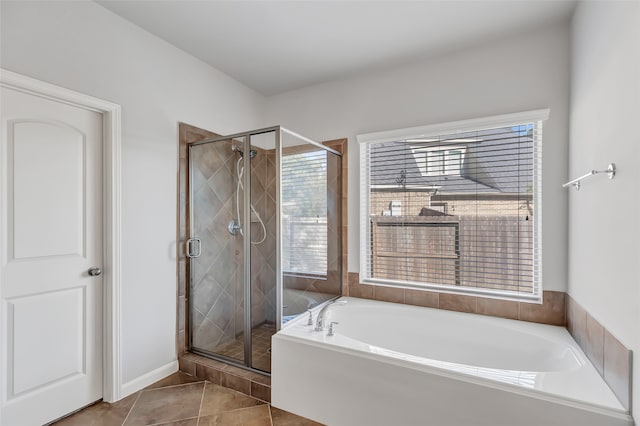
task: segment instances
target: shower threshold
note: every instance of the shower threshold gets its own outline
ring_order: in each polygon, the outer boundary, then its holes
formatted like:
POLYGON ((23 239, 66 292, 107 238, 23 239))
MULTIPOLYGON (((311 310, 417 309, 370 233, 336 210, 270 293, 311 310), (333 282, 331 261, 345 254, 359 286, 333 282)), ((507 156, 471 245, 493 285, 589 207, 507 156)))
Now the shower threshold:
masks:
POLYGON ((252 367, 247 367, 244 363, 244 335, 240 334, 235 340, 226 343, 212 352, 191 347, 190 352, 203 356, 207 358, 214 359, 244 369, 262 374, 269 375, 271 368, 271 336, 276 333, 276 329, 275 324, 266 322, 252 328, 251 336, 252 340, 252 367))

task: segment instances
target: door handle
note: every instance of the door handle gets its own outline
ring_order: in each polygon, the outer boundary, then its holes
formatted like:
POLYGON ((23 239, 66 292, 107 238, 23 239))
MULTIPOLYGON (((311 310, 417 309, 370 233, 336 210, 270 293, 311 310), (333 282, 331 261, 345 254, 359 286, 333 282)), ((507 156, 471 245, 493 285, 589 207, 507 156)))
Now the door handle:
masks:
POLYGON ((88 271, 89 276, 100 276, 102 272, 100 268, 98 267, 90 267, 88 271))
POLYGON ((186 243, 187 247, 187 251, 186 256, 190 258, 196 258, 200 257, 202 249, 201 246, 201 240, 198 238, 189 238, 186 243), (197 249, 197 251, 194 250, 194 245, 197 249))

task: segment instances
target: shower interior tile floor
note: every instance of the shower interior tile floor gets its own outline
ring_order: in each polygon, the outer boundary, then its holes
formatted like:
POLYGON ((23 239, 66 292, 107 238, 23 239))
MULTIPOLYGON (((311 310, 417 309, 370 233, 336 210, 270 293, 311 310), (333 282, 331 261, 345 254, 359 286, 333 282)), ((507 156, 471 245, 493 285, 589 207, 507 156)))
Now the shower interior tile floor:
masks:
POLYGON ((152 385, 113 404, 99 402, 57 422, 55 426, 136 426, 140 425, 189 426, 313 426, 320 424, 276 408, 262 401, 206 381, 201 381, 182 372, 178 372, 152 385))
MULTIPOLYGON (((276 333, 275 324, 264 323, 257 326, 252 329, 252 366, 257 369, 264 371, 271 371, 271 336, 276 333)), ((241 360, 244 359, 244 335, 240 335, 234 341, 227 343, 216 350, 218 354, 241 360)))

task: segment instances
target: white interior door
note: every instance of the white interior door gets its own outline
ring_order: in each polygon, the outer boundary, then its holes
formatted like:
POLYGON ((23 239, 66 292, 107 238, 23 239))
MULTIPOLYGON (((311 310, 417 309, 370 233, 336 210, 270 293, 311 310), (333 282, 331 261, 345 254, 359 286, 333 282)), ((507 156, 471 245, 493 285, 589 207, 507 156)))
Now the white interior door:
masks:
POLYGON ((0 424, 10 426, 41 425, 102 398, 102 276, 88 273, 92 267, 102 268, 102 117, 100 113, 7 88, 1 88, 2 145, 0 153, 2 205, 1 213, 2 231, 0 274, 2 416, 0 424))

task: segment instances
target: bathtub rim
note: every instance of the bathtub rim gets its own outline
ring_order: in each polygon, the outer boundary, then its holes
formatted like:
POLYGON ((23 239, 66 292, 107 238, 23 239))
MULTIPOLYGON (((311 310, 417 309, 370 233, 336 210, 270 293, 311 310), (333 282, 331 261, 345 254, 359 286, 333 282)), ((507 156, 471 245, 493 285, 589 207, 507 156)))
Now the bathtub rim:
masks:
MULTIPOLYGON (((296 325, 302 325, 303 320, 299 317, 291 321, 271 338, 276 339, 281 339, 300 344, 310 345, 319 349, 339 352, 347 355, 363 357, 375 361, 428 374, 433 374, 443 377, 520 395, 539 399, 547 402, 563 404, 575 408, 615 417, 624 420, 633 419, 630 412, 624 408, 615 395, 616 407, 590 402, 556 393, 547 392, 534 388, 528 388, 515 384, 506 383, 437 366, 417 363, 370 352, 359 349, 341 345, 326 340, 326 336, 322 341, 316 340, 302 336, 292 334, 296 325)), ((575 348, 579 349, 580 357, 590 365, 586 367, 596 369, 573 338, 569 336, 573 341, 575 348)), ((349 296, 344 296, 338 299, 352 299, 361 300, 367 303, 371 302, 397 305, 401 304, 383 301, 377 301, 349 296)), ((328 301, 312 309, 314 313, 331 301, 328 301)), ((367 343, 342 335, 344 337, 364 345, 367 343)), ((483 315, 461 312, 455 314, 479 316, 483 315)), ((411 305, 412 308, 425 309, 434 309, 411 305)), ((495 319, 502 321, 520 321, 501 318, 495 319)), ((539 324, 546 327, 564 327, 539 324)), ((609 386, 603 381, 604 386, 609 386)))

